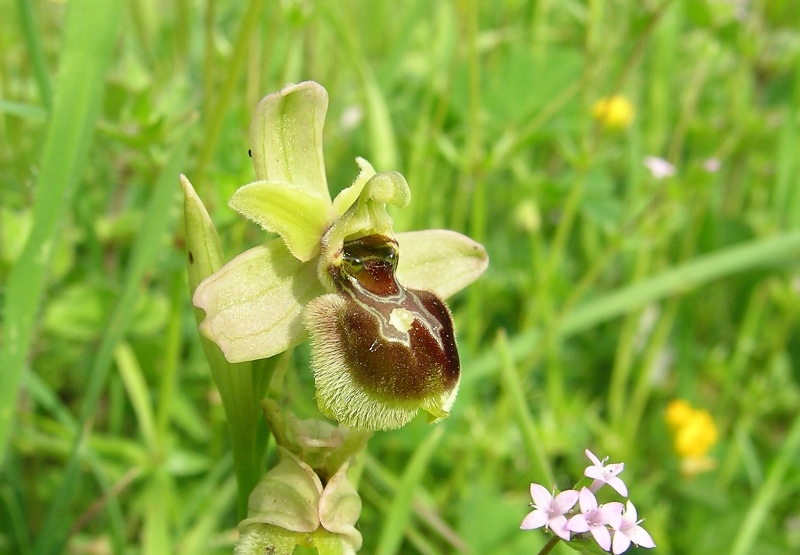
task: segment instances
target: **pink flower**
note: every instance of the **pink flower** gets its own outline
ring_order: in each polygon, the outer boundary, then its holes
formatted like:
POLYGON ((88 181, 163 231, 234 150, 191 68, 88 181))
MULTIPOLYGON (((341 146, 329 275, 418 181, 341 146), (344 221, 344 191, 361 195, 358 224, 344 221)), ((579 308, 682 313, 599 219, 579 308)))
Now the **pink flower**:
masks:
POLYGON ((653 156, 645 156, 642 163, 648 168, 655 179, 661 179, 675 175, 675 167, 665 159, 653 156))
POLYGON ((584 476, 594 479, 589 488, 591 492, 595 492, 606 483, 621 495, 627 497, 628 493, 627 488, 623 481, 616 476, 624 470, 624 463, 619 463, 604 465, 608 458, 605 458, 601 461, 590 451, 586 448, 585 452, 586 456, 592 461, 593 465, 586 468, 584 472, 584 476))
POLYGON ((526 530, 543 527, 552 529, 554 533, 566 541, 570 540, 570 532, 567 528, 567 519, 564 515, 574 506, 578 499, 579 492, 572 490, 563 491, 554 497, 547 489, 538 484, 532 483, 530 487, 530 491, 533 502, 534 510, 527 515, 521 524, 520 528, 526 530))
POLYGON ((711 157, 703 162, 703 167, 707 172, 711 173, 715 173, 719 171, 721 167, 721 162, 716 158, 711 157))
POLYGON ((613 502, 598 506, 596 498, 590 490, 584 487, 579 493, 581 514, 576 515, 569 520, 567 527, 568 531, 580 533, 589 531, 600 547, 606 551, 610 550, 612 542, 610 532, 606 526, 612 521, 620 521, 623 507, 620 502, 613 502))
POLYGON ((637 512, 632 502, 628 499, 624 513, 613 517, 610 523, 613 530, 613 554, 618 555, 626 551, 632 542, 639 547, 650 548, 654 548, 655 544, 652 538, 647 531, 639 525, 643 520, 637 520, 637 512))

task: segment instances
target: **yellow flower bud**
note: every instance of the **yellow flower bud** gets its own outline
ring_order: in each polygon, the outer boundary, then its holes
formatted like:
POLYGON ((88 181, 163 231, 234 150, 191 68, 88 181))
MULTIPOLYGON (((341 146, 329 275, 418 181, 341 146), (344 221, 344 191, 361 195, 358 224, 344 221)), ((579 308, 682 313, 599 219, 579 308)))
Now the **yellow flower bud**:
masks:
POLYGON ((635 115, 635 109, 632 103, 625 97, 621 95, 613 95, 615 96, 601 98, 593 105, 592 112, 593 117, 603 124, 607 129, 614 130, 621 130, 630 126, 634 119, 635 115))

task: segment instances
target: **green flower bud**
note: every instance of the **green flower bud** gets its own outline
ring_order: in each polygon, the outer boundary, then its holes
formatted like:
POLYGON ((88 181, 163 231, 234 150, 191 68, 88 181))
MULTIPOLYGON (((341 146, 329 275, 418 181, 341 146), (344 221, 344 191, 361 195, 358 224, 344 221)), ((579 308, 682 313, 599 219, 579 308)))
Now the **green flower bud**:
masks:
POLYGON ((304 317, 312 339, 312 359, 319 409, 327 416, 355 429, 389 429, 404 426, 422 407, 436 419, 446 417, 454 400, 460 377, 460 365, 451 315, 445 304, 432 292, 404 288, 395 276, 400 253, 397 241, 383 235, 371 235, 345 242, 342 250, 327 270, 338 292, 319 297, 309 304, 304 317))
POLYGON ((291 554, 296 545, 320 548, 324 546, 324 553, 354 554, 361 547, 362 538, 355 526, 361 511, 361 501, 353 485, 348 481, 346 473, 348 465, 344 464, 330 479, 324 487, 319 477, 307 464, 285 449, 278 447, 282 457, 281 462, 263 477, 250 496, 248 507, 248 517, 239 524, 240 537, 235 549, 236 555, 260 555, 264 553, 291 554))

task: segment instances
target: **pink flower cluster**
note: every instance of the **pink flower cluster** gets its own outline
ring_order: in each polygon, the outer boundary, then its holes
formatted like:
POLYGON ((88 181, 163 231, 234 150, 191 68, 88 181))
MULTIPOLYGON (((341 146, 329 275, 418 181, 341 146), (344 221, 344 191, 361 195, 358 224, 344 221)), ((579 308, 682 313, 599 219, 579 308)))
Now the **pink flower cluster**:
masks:
POLYGON ((624 468, 624 463, 606 464, 607 459, 600 460, 588 449, 584 452, 593 463, 583 471, 585 476, 593 480, 591 485, 580 490, 567 490, 555 495, 555 490, 552 494, 543 486, 532 482, 530 489, 534 510, 526 516, 519 528, 527 530, 544 527, 551 530, 564 541, 569 541, 572 533, 579 534, 589 532, 600 547, 617 555, 626 551, 632 543, 640 547, 651 548, 656 546, 648 532, 640 526, 641 520, 637 520, 637 512, 632 502, 628 499, 624 507, 619 501, 598 505, 594 493, 606 484, 622 496, 627 496, 627 487, 618 476, 624 468), (581 512, 568 518, 577 502, 581 512))

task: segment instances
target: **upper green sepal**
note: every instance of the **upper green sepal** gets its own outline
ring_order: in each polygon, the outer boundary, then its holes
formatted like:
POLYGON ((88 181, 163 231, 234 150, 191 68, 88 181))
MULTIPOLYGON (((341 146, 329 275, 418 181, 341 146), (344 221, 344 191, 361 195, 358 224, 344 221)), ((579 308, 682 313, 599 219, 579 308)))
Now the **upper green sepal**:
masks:
POLYGON ((296 84, 286 85, 281 91, 264 97, 255 109, 250 131, 251 150, 255 172, 259 180, 286 184, 330 201, 325 172, 322 144, 324 123, 328 105, 328 97, 326 89, 312 80, 296 84))

